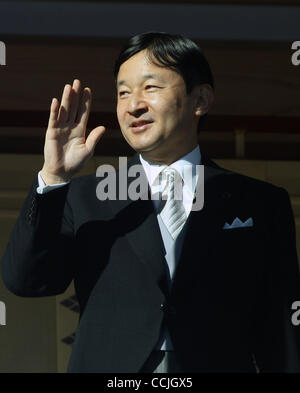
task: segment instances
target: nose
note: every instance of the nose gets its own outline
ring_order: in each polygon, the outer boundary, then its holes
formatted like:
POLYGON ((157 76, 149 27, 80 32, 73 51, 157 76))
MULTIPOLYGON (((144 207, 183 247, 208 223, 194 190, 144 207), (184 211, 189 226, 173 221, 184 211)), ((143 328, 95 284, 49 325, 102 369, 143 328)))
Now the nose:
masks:
POLYGON ((147 103, 142 94, 143 93, 136 92, 134 93, 132 92, 128 100, 128 112, 132 115, 134 115, 140 112, 143 112, 147 110, 147 103))

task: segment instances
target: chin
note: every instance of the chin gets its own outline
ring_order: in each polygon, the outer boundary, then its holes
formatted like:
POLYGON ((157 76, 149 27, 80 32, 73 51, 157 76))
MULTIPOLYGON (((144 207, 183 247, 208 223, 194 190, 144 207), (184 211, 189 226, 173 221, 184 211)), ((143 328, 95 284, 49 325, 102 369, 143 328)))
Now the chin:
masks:
POLYGON ((153 140, 142 140, 142 138, 129 138, 131 139, 127 139, 127 141, 129 144, 135 151, 142 152, 150 151, 157 146, 158 142, 159 141, 153 140))
POLYGON ((157 149, 161 144, 161 140, 153 140, 149 141, 133 141, 135 142, 130 144, 132 148, 136 151, 141 153, 144 152, 148 152, 157 149))

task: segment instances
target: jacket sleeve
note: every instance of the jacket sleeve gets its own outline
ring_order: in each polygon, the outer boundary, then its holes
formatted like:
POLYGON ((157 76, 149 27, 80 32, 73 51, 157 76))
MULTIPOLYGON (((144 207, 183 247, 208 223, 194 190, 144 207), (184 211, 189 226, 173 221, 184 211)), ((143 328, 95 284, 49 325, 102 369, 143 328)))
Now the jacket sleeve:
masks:
POLYGON ((36 176, 21 209, 20 214, 12 231, 1 262, 1 269, 3 281, 7 288, 16 295, 26 297, 33 297, 57 295, 64 292, 72 281, 76 267, 74 234, 72 212, 67 199, 69 184, 44 194, 38 194, 36 190, 38 186, 38 180, 36 176))
POLYGON ((266 372, 300 373, 300 326, 295 326, 292 322, 292 315, 295 311, 291 305, 296 301, 300 301, 300 280, 296 246, 295 223, 289 196, 286 190, 278 187, 278 192, 270 195, 266 209, 269 228, 267 240, 268 244, 266 262, 263 283, 263 295, 257 305, 257 316, 254 331, 254 354, 259 371, 266 372))

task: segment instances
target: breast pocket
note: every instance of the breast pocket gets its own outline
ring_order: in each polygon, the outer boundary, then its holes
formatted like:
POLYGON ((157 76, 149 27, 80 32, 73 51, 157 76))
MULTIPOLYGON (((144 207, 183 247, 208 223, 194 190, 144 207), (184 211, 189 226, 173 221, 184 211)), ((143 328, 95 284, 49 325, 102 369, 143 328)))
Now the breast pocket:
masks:
POLYGON ((261 246, 260 241, 254 228, 255 227, 238 227, 230 229, 223 229, 219 230, 216 237, 215 248, 215 256, 216 254, 220 257, 225 258, 232 261, 236 260, 240 261, 241 259, 244 260, 255 257, 257 253, 261 246))
POLYGON ((239 227, 223 229, 223 228, 219 231, 220 233, 225 234, 225 237, 227 234, 238 233, 253 233, 255 230, 253 226, 249 227, 239 227))

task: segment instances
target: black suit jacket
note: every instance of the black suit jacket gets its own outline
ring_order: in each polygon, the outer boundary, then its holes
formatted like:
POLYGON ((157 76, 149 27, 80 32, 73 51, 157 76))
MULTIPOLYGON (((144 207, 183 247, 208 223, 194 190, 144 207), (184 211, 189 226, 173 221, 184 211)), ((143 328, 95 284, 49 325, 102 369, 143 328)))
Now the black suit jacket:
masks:
MULTIPOLYGON (((186 224, 187 230, 180 259, 169 292, 167 283, 163 244, 152 200, 130 200, 98 201, 95 188, 101 179, 93 175, 74 178, 69 185, 42 195, 35 193, 38 182, 35 178, 12 233, 1 263, 3 279, 8 289, 17 295, 28 297, 50 296, 63 293, 73 279, 80 308, 80 317, 67 372, 138 372, 157 343, 163 324, 167 324, 179 360, 185 372, 256 372, 258 366, 260 372, 300 372, 300 328, 291 324, 292 303, 300 299, 300 285, 295 236, 295 226, 288 193, 282 188, 223 169, 203 155, 205 169, 204 208, 199 211, 192 211, 186 224), (225 222, 231 223, 237 217, 244 221, 252 217, 255 226, 223 230, 225 222)), ((141 162, 136 154, 128 166, 141 162)))

